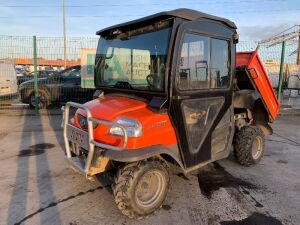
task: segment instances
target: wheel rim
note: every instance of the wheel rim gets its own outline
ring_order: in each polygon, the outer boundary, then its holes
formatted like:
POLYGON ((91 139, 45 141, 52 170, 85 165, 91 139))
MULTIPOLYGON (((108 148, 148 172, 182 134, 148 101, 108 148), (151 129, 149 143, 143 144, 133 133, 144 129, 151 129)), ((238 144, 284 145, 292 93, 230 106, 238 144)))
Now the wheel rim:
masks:
POLYGON ((255 158, 255 160, 259 158, 261 156, 263 149, 263 141, 261 137, 259 136, 255 137, 255 138, 252 144, 252 156, 254 160, 255 158))
MULTIPOLYGON (((46 98, 41 94, 39 92, 37 99, 38 97, 38 108, 43 108, 41 107, 45 106, 46 102, 46 98)), ((31 97, 31 102, 32 106, 35 106, 35 94, 32 94, 31 97)))
POLYGON ((163 195, 164 190, 166 187, 166 183, 164 177, 164 176, 160 171, 154 170, 156 171, 150 171, 144 174, 141 178, 136 187, 135 197, 136 201, 136 202, 140 207, 147 208, 151 208, 159 203, 162 195, 163 195))

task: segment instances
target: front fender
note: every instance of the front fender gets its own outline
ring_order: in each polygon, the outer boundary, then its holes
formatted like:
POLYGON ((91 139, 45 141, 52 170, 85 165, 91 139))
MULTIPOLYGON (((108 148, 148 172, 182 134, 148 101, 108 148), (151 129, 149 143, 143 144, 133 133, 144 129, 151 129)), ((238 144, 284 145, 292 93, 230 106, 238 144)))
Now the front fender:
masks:
POLYGON ((133 150, 116 151, 99 149, 103 151, 102 156, 106 157, 112 160, 122 162, 132 162, 142 160, 156 156, 160 155, 165 154, 169 156, 175 160, 181 168, 184 168, 179 154, 179 150, 177 145, 175 145, 168 147, 161 145, 153 145, 155 146, 151 146, 133 150))

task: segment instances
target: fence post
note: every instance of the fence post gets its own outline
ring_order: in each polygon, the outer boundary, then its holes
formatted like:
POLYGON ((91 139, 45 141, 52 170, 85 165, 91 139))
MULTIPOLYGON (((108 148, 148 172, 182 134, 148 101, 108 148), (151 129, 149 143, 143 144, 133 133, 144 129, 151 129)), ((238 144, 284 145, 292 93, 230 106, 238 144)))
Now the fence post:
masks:
POLYGON ((35 105, 34 103, 35 107, 35 114, 38 115, 38 82, 37 65, 37 51, 36 36, 33 36, 33 57, 34 73, 34 93, 35 105))
POLYGON ((281 100, 282 84, 283 80, 283 69, 284 65, 285 51, 285 39, 282 43, 281 58, 280 67, 279 76, 278 87, 278 91, 277 98, 280 103, 281 100))
POLYGON ((298 41, 297 54, 297 63, 296 61, 297 65, 300 65, 300 32, 298 36, 298 41))

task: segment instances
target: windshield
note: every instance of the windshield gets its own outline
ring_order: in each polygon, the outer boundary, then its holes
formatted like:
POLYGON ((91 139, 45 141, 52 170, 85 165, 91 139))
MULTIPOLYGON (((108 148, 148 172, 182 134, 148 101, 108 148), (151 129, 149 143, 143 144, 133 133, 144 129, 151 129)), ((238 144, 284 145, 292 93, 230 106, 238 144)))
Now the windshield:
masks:
POLYGON ((171 29, 170 22, 162 27, 157 28, 157 26, 153 25, 125 33, 120 33, 112 38, 113 37, 100 37, 96 54, 95 77, 95 87, 110 87, 139 90, 164 91, 165 76, 165 71, 168 47, 171 29))

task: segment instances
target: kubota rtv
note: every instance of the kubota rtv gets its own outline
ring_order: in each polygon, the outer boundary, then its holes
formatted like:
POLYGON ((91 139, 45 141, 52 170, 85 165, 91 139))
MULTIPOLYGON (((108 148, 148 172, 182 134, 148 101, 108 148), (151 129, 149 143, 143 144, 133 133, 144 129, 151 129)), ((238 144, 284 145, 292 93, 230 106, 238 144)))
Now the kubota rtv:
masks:
POLYGON ((64 136, 67 159, 72 166, 86 176, 90 176, 110 170, 115 171, 115 178, 112 187, 116 204, 123 214, 131 218, 141 218, 151 213, 162 205, 167 193, 169 182, 168 164, 175 164, 185 173, 195 170, 211 162, 228 157, 233 143, 234 154, 240 163, 246 166, 260 162, 264 151, 264 135, 273 133, 269 123, 275 119, 279 109, 279 104, 256 52, 236 53, 238 38, 235 24, 226 19, 187 9, 178 9, 171 11, 163 12, 101 30, 96 33, 100 36, 96 53, 94 82, 97 89, 94 95, 95 99, 84 104, 68 102, 65 107, 64 124, 64 136), (78 108, 74 117, 69 119, 69 107, 78 108))

